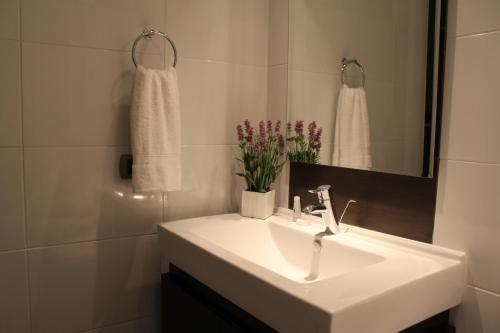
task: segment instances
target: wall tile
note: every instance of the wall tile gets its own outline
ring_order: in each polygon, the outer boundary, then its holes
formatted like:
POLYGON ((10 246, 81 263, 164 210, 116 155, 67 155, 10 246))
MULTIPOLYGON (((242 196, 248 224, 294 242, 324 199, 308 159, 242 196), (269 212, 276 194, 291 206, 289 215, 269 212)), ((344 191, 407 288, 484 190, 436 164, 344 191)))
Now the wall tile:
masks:
POLYGON ((267 68, 261 67, 185 59, 181 59, 178 65, 178 72, 180 96, 181 101, 182 141, 183 145, 212 144, 236 144, 237 140, 235 132, 236 125, 247 118, 255 121, 266 118, 267 96, 267 68))
POLYGON ((443 246, 466 251, 468 256, 469 283, 484 289, 500 292, 500 249, 497 244, 500 231, 500 208, 498 204, 500 200, 500 165, 492 165, 453 161, 441 161, 439 178, 435 226, 433 243, 443 246))
POLYGON ((0 39, 19 39, 19 0, 0 0, 0 39))
POLYGON ((0 210, 1 214, 0 225, 0 251, 5 250, 23 248, 25 243, 24 238, 24 210, 22 153, 21 149, 0 149, 0 210))
POLYGON ((119 159, 121 154, 129 152, 123 148, 36 148, 25 150, 26 190, 28 241, 29 246, 38 246, 151 233, 156 232, 156 223, 161 222, 162 216, 162 194, 137 195, 133 193, 130 180, 119 179, 119 159))
POLYGON ((457 329, 457 333, 496 333, 500 331, 500 316, 498 315, 500 312, 500 295, 491 293, 471 286, 467 286, 461 306, 458 309, 455 315, 454 323, 457 329))
POLYGON ((19 42, 11 40, 0 40, 0 105, 0 146, 21 146, 21 111, 20 104, 21 98, 20 87, 20 61, 19 42))
POLYGON ((500 114, 498 110, 498 77, 500 77, 500 67, 497 62, 500 57, 500 32, 478 36, 457 38, 456 42, 453 75, 454 79, 451 85, 451 112, 446 113, 443 143, 441 154, 443 158, 481 162, 500 163, 500 151, 497 144, 498 138, 498 123, 500 123, 500 114))
POLYGON ((157 235, 57 246, 29 250, 29 265, 31 300, 32 332, 75 332, 129 320, 135 318, 155 314, 159 305, 159 283, 160 276, 157 235))
POLYGON ((154 317, 146 317, 148 318, 143 318, 120 324, 108 326, 83 332, 81 333, 154 333, 160 331, 160 327, 159 320, 154 317))
POLYGON ((213 60, 244 64, 266 66, 267 62, 267 56, 268 20, 269 0, 214 0, 210 1, 202 0, 167 0, 167 30, 170 36, 174 39, 182 57, 206 60, 213 60))
POLYGON ((28 296, 26 268, 26 255, 25 251, 15 251, 13 252, 0 252, 0 265, 3 269, 0 275, 0 332, 5 333, 19 333, 30 332, 28 296))
POLYGON ((268 47, 268 62, 269 66, 284 64, 288 63, 288 41, 289 37, 288 33, 289 17, 289 0, 269 0, 269 23, 268 34, 269 38, 268 47))
POLYGON ((189 146, 182 149, 183 178, 182 183, 183 189, 179 192, 165 193, 164 210, 164 220, 169 221, 185 218, 226 213, 238 211, 240 206, 241 191, 243 187, 243 179, 234 174, 240 171, 241 166, 235 159, 239 153, 239 149, 235 146, 189 146))
POLYGON ((336 114, 336 103, 339 86, 339 77, 334 75, 316 73, 292 70, 288 71, 290 85, 289 89, 290 93, 289 98, 289 120, 294 123, 297 120, 304 120, 307 125, 311 121, 315 120, 319 127, 323 127, 323 143, 333 142, 333 132, 336 114))
MULTIPOLYGON (((164 24, 164 0, 116 0, 92 1, 42 0, 23 0, 22 5, 22 21, 23 37, 24 41, 48 43, 120 50, 130 50, 136 37, 147 27, 163 30, 164 24)), ((164 41, 160 38, 156 38, 149 43, 142 42, 138 47, 139 51, 153 52, 158 54, 162 53, 164 41)))
MULTIPOLYGON (((287 110, 288 88, 288 65, 279 65, 275 66, 269 67, 268 72, 268 95, 267 102, 268 118, 274 121, 281 120, 283 125, 283 127, 287 120, 287 110)), ((284 130, 285 127, 281 128, 284 130)))
POLYGON ((496 0, 476 0, 472 1, 468 0, 457 0, 457 35, 463 35, 491 31, 496 30, 500 30, 500 2, 496 0))
MULTIPOLYGON (((24 132, 25 144, 29 146, 64 145, 127 145, 129 141, 129 107, 133 83, 133 64, 129 53, 112 51, 28 43, 23 43, 23 66, 24 132)), ((161 56, 145 55, 141 63, 160 68, 163 61, 161 56)))
POLYGON ((394 9, 390 0, 376 2, 356 1, 319 1, 297 0, 290 3, 290 57, 289 62, 292 69, 322 73, 339 74, 342 57, 357 58, 363 65, 372 80, 392 81, 393 52, 394 44, 393 39, 395 23, 394 18, 394 9))

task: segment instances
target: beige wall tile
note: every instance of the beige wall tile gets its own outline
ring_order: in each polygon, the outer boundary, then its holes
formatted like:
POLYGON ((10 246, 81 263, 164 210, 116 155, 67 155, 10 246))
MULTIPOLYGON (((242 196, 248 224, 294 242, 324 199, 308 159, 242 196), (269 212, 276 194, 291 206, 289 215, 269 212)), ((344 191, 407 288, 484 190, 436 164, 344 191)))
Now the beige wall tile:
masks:
POLYGON ((0 120, 0 146, 21 146, 21 109, 20 105, 21 97, 20 88, 21 90, 20 77, 20 61, 19 42, 11 40, 0 40, 0 120))
POLYGON ((485 32, 487 31, 500 30, 500 2, 496 0, 476 0, 472 1, 468 0, 457 0, 457 35, 462 35, 485 32))
POLYGON ((130 180, 119 179, 119 161, 120 155, 129 151, 122 148, 95 148, 58 148, 26 149, 25 154, 28 245, 37 246, 151 233, 156 232, 156 224, 162 220, 162 194, 133 194, 130 180))
POLYGON ((0 266, 2 270, 0 277, 0 332, 5 333, 26 333, 30 332, 29 310, 28 299, 26 260, 26 255, 25 251, 15 251, 11 252, 0 252, 0 266))
POLYGON ((500 312, 500 295, 488 292, 471 286, 467 286, 464 295, 462 303, 456 311, 454 322, 458 333, 496 333, 500 331, 500 316, 498 315, 500 312))
POLYGON ((433 242, 438 245, 466 251, 468 256, 469 283, 478 287, 500 293, 500 249, 498 245, 498 235, 500 231, 500 208, 498 204, 500 200, 500 165, 493 165, 454 161, 441 161, 439 178, 437 202, 433 242))
POLYGON ((220 62, 215 62, 185 59, 181 59, 177 68, 181 103, 182 139, 182 144, 186 145, 229 144, 236 144, 237 140, 235 130, 236 125, 246 118, 256 121, 267 117, 267 68, 254 66, 238 65, 220 62))
POLYGON ((267 54, 268 22, 269 0, 214 0, 210 1, 202 0, 167 0, 167 31, 174 40, 179 49, 180 55, 185 58, 222 61, 241 64, 258 65, 263 66, 267 65, 267 54))
POLYGON ((284 134, 285 125, 287 120, 287 110, 288 88, 288 66, 286 65, 281 65, 269 67, 268 72, 268 95, 267 102, 268 118, 274 121, 281 120, 283 125, 282 129, 284 134))
POLYGON ((19 39, 19 0, 0 0, 0 39, 19 39))
POLYGON ((31 299, 32 332, 75 332, 126 321, 131 319, 155 314, 158 308, 160 291, 159 286, 160 274, 156 235, 82 243, 29 250, 29 264, 31 299))
POLYGON ((498 77, 500 77, 500 67, 497 62, 500 57, 500 32, 478 36, 464 37, 456 39, 453 74, 453 80, 451 84, 451 99, 450 112, 445 113, 443 145, 440 155, 444 158, 482 162, 500 163, 500 151, 498 147, 498 125, 500 121, 500 112, 498 112, 498 77))
POLYGON ((294 124, 296 120, 304 120, 306 126, 313 120, 317 122, 318 126, 323 128, 323 143, 333 142, 333 132, 336 114, 336 104, 339 87, 339 77, 334 75, 324 74, 293 70, 289 70, 288 74, 289 80, 289 120, 294 124))
POLYGON ((147 317, 120 324, 108 326, 83 332, 81 333, 154 333, 160 331, 160 324, 158 319, 154 317, 147 317))
POLYGON ((239 148, 232 146, 189 146, 182 149, 183 176, 183 190, 179 192, 173 192, 165 194, 164 209, 164 221, 170 221, 185 218, 226 213, 238 211, 240 206, 241 191, 243 187, 243 179, 234 174, 240 171, 241 166, 235 159, 239 153, 239 148))
MULTIPOLYGON (((129 141, 129 108, 133 83, 133 73, 134 69, 130 53, 102 50, 28 43, 23 43, 23 94, 24 132, 25 144, 29 146, 114 145, 127 145, 129 141)), ((155 55, 144 55, 141 63, 155 67, 162 67, 163 57, 155 55)))
POLYGON ((24 238, 24 208, 23 185, 22 153, 21 149, 5 149, 0 149, 0 210, 1 214, 0 225, 0 251, 5 250, 23 248, 25 243, 24 238))
MULTIPOLYGON (((164 26, 164 0, 116 0, 92 1, 42 0, 23 0, 22 7, 23 41, 38 42, 120 50, 130 50, 135 39, 146 26, 162 30, 164 26)), ((162 53, 164 40, 156 37, 152 43, 141 43, 138 50, 153 52, 158 54, 162 53)))
POLYGON ((268 48, 268 62, 269 66, 279 65, 288 63, 288 43, 289 35, 288 37, 289 15, 289 0, 269 0, 269 20, 268 37, 269 41, 268 48))

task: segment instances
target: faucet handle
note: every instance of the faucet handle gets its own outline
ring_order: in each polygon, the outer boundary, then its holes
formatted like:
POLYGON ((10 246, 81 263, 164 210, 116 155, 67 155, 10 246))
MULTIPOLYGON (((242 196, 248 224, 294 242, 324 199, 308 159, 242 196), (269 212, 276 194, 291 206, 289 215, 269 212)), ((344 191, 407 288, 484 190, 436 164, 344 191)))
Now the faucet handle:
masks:
POLYGON ((351 203, 357 203, 357 201, 355 200, 349 200, 345 207, 339 220, 338 223, 341 223, 346 212, 348 208, 351 203))
POLYGON ((312 189, 307 192, 312 193, 319 193, 324 191, 328 191, 331 187, 330 185, 321 185, 316 188, 317 189, 312 189))

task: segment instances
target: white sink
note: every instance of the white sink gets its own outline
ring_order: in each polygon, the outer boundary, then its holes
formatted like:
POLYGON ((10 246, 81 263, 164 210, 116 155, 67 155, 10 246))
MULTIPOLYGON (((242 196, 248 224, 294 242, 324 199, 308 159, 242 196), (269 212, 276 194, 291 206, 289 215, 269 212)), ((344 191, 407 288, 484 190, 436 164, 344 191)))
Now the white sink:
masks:
POLYGON ((225 223, 213 225, 194 227, 190 231, 194 234, 242 258, 298 283, 311 283, 336 276, 366 266, 382 261, 384 257, 374 252, 369 252, 369 249, 358 241, 354 245, 352 239, 344 237, 327 237, 323 239, 321 249, 314 245, 314 234, 315 228, 306 228, 302 230, 289 227, 290 223, 281 223, 281 218, 274 216, 268 219, 268 223, 264 223, 260 220, 254 219, 247 219, 239 217, 232 224, 225 223))
POLYGON ((312 226, 302 227, 290 222, 290 210, 281 209, 279 213, 264 221, 241 217, 238 213, 169 222, 159 225, 163 270, 167 271, 169 262, 173 263, 233 302, 279 331, 286 332, 397 332, 429 317, 459 304, 465 282, 465 257, 463 253, 397 237, 345 225, 343 229, 350 228, 347 232, 338 235, 322 237, 321 248, 314 244, 314 235, 324 228, 318 219, 313 219, 312 226))

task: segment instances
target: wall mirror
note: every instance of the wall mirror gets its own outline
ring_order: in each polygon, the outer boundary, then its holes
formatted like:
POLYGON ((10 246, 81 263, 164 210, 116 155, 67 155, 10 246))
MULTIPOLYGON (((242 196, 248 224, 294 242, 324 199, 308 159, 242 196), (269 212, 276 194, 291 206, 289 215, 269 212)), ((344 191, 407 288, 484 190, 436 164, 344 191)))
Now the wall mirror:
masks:
POLYGON ((288 120, 292 125, 292 136, 296 121, 302 119, 306 138, 308 131, 307 126, 313 120, 322 128, 321 145, 316 163, 344 167, 423 177, 433 177, 436 122, 438 73, 439 51, 440 1, 428 0, 289 0, 288 120))

